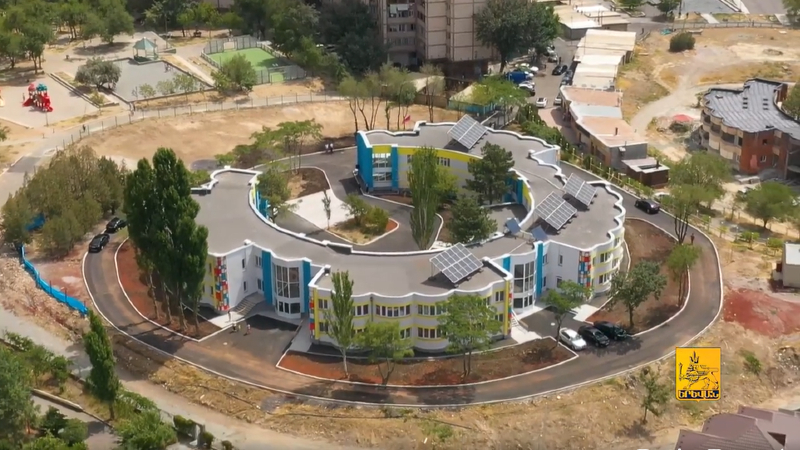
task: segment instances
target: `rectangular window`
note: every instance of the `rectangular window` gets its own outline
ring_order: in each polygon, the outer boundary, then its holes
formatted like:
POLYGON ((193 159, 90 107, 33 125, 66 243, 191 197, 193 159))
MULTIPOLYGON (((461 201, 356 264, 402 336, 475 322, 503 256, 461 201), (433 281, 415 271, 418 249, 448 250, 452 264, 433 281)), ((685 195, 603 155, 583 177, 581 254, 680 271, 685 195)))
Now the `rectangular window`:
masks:
POLYGON ((323 333, 327 333, 328 331, 328 324, 325 322, 319 322, 317 326, 318 326, 320 332, 323 333))
POLYGON ((412 162, 412 156, 414 155, 408 155, 406 156, 407 162, 408 165, 409 163, 409 166, 412 162))
POLYGON ((615 238, 613 246, 615 248, 619 247, 621 239, 619 238, 615 238))
POLYGON ((261 278, 258 278, 257 281, 257 288, 259 291, 263 291, 263 283, 261 278))
POLYGON ((378 153, 373 155, 373 168, 391 168, 391 153, 378 153))
POLYGON ((558 265, 561 266, 563 265, 563 255, 559 255, 558 258, 558 265))
POLYGON ((599 284, 605 284, 609 282, 610 280, 611 274, 610 272, 600 276, 598 279, 599 284))
POLYGON ((400 335, 401 339, 407 339, 411 337, 411 328, 400 329, 400 335))
POLYGON ((440 330, 436 328, 417 328, 418 331, 417 334, 418 337, 424 339, 440 339, 444 337, 440 330))
POLYGON ((604 263, 608 261, 611 257, 611 252, 605 252, 607 253, 602 253, 599 257, 600 263, 604 263))
POLYGON ((290 306, 290 313, 293 314, 300 314, 300 309, 301 311, 300 304, 301 303, 291 303, 290 306))
POLYGON ((327 299, 318 299, 317 302, 317 306, 316 304, 317 309, 328 309, 329 307, 329 300, 327 299))
POLYGON ((242 259, 241 263, 243 270, 246 266, 246 260, 244 259, 242 259))
POLYGON ((288 298, 300 298, 299 268, 295 267, 289 268, 277 265, 273 265, 273 273, 275 292, 277 296, 288 298))
POLYGON ((256 256, 255 259, 256 263, 256 267, 261 268, 262 266, 262 258, 260 256, 256 256))
POLYGON ((546 253, 543 257, 543 265, 547 265, 548 261, 548 256, 546 253))
POLYGON ((499 314, 495 316, 495 320, 496 320, 502 324, 504 321, 504 316, 503 314, 499 314))
POLYGON ((411 315, 411 305, 404 305, 406 306, 395 307, 379 306, 376 310, 376 315, 384 317, 405 317, 411 315))
POLYGON ((542 287, 546 287, 547 285, 547 278, 545 275, 543 278, 542 287))
POLYGON ((369 305, 356 305, 358 306, 354 306, 354 315, 358 317, 365 316, 369 314, 369 305))
POLYGON ((767 160, 767 156, 760 156, 759 158, 759 162, 761 163, 765 163, 767 160))
POLYGON ((556 277, 557 288, 560 288, 562 282, 562 278, 560 277, 556 277))
POLYGON ((499 292, 495 292, 495 302, 500 302, 504 301, 505 297, 505 291, 497 291, 499 292))
POLYGON ((213 286, 209 286, 208 285, 209 295, 213 296, 214 292, 213 286))
POLYGON ((533 262, 528 262, 530 263, 515 265, 514 271, 514 293, 523 293, 528 292, 534 288, 534 279, 535 271, 533 262))
POLYGON ((245 280, 243 283, 243 291, 246 292, 247 292, 247 283, 245 280))
POLYGON ((379 172, 373 174, 373 181, 380 182, 391 182, 392 180, 392 173, 390 172, 385 172, 381 173, 379 172))
POLYGON ((450 167, 451 163, 449 158, 439 157, 438 159, 438 163, 440 166, 449 167, 450 167))
POLYGON ((489 296, 485 298, 485 302, 486 306, 491 306, 492 300, 492 298, 493 297, 489 296))

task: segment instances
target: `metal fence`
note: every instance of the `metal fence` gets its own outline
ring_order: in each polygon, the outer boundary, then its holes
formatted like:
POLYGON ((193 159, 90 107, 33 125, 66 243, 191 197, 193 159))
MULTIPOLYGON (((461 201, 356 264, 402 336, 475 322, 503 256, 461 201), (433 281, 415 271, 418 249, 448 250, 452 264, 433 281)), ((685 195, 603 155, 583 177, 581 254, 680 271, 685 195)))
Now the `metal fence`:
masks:
POLYGON ((180 106, 156 108, 148 108, 144 106, 139 106, 128 113, 96 120, 88 122, 77 128, 68 135, 59 136, 60 142, 54 141, 52 151, 58 151, 78 142, 85 137, 121 126, 130 124, 148 119, 155 119, 228 110, 239 110, 291 104, 343 101, 347 98, 335 95, 300 94, 275 97, 251 97, 242 100, 223 102, 207 102, 180 106))
POLYGON ((201 54, 201 58, 215 68, 220 69, 219 63, 209 56, 215 54, 230 51, 242 50, 252 48, 260 48, 266 52, 276 57, 276 65, 273 67, 265 68, 256 70, 256 84, 264 84, 277 83, 285 81, 304 79, 309 75, 304 69, 292 63, 283 55, 275 49, 269 47, 266 42, 260 42, 251 36, 241 36, 225 39, 217 39, 208 43, 201 54))
POLYGON ((255 38, 246 34, 245 36, 239 36, 220 39, 213 39, 204 46, 203 53, 208 54, 223 53, 221 52, 236 50, 243 50, 245 49, 259 47, 259 41, 255 38))
POLYGON ((673 27, 674 30, 689 29, 701 29, 724 28, 786 28, 783 24, 775 22, 738 21, 735 22, 725 21, 717 23, 693 22, 684 22, 676 21, 673 27))

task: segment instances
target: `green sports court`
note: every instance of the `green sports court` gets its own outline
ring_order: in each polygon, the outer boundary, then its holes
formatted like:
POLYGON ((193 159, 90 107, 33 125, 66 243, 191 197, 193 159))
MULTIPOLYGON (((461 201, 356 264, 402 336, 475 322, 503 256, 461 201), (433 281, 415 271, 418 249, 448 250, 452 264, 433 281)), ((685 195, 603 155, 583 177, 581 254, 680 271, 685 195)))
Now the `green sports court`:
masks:
POLYGON ((243 55, 247 61, 249 61, 257 72, 263 71, 264 75, 269 74, 269 82, 274 83, 284 82, 284 78, 282 72, 274 69, 288 65, 283 59, 277 57, 260 47, 254 47, 252 48, 225 51, 220 53, 206 54, 209 58, 218 64, 222 64, 236 55, 243 55))

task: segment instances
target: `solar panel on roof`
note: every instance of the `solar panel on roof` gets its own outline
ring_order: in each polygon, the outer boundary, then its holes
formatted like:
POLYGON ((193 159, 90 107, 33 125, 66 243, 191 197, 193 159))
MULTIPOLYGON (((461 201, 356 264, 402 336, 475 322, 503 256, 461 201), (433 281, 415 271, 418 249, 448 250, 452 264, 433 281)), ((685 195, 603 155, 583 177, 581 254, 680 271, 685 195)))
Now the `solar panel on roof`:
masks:
POLYGON ((456 244, 435 256, 430 260, 434 266, 454 284, 456 284, 476 271, 481 268, 483 264, 467 249, 461 244, 456 244))
POLYGON ((538 217, 544 220, 554 212, 564 201, 559 195, 558 192, 551 192, 540 204, 536 206, 535 211, 538 217))
POLYGON ((486 133, 488 129, 481 124, 476 122, 467 132, 464 136, 459 142, 468 149, 470 149, 475 146, 486 133))
POLYGON ((521 227, 517 219, 515 218, 511 218, 506 221, 505 226, 509 231, 510 232, 514 234, 518 233, 521 231, 521 227))
POLYGON ((564 187, 564 191, 569 195, 577 199, 578 194, 585 184, 585 181, 579 178, 573 174, 568 179, 564 187))
POLYGON ((467 133, 473 125, 478 122, 469 115, 465 115, 448 131, 448 135, 453 139, 460 142, 460 141, 467 133))
POLYGON ((532 230, 532 235, 536 242, 537 241, 543 242, 548 240, 548 236, 542 227, 538 226, 540 227, 537 227, 532 230))
POLYGON ((578 193, 575 197, 579 202, 588 207, 592 202, 597 192, 597 188, 593 186, 588 184, 584 184, 578 193))
POLYGON ((559 230, 565 226, 568 221, 572 219, 577 212, 577 210, 573 206, 566 202, 565 202, 557 208, 552 215, 545 219, 548 224, 556 230, 559 230))

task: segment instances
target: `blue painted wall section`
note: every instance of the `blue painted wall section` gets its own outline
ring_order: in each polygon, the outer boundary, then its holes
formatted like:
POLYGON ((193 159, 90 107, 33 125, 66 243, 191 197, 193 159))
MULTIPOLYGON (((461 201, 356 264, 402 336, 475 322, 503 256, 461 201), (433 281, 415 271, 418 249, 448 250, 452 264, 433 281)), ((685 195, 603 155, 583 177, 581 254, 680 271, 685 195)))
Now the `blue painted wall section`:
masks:
POLYGON ((508 177, 505 181, 507 191, 504 195, 502 202, 505 203, 510 203, 515 201, 514 197, 515 187, 515 182, 517 181, 512 178, 508 177))
POLYGON ((515 189, 516 203, 521 204, 523 204, 524 199, 523 194, 523 187, 524 183, 522 179, 518 179, 516 180, 515 181, 515 189))
POLYGON ((511 258, 510 256, 506 256, 502 261, 502 265, 503 269, 513 274, 512 270, 511 269, 511 258))
POLYGON ((362 179, 363 179, 369 190, 373 189, 374 185, 373 180, 372 155, 372 148, 367 146, 362 134, 358 133, 356 135, 357 157, 356 163, 358 164, 359 172, 362 179))
POLYGON ((272 273, 272 254, 266 251, 262 251, 262 286, 267 304, 274 305, 274 295, 272 273))
MULTIPOLYGON (((71 309, 77 311, 84 316, 87 314, 87 309, 83 302, 66 294, 66 288, 63 293, 49 284, 43 279, 42 279, 38 271, 32 263, 27 260, 24 246, 20 246, 19 250, 21 259, 25 268, 33 277, 37 285, 46 293, 58 301, 65 304, 71 309)), ((44 220, 42 217, 42 224, 44 220)))
POLYGON ((310 309, 310 299, 309 284, 311 280, 312 276, 311 264, 310 260, 303 260, 302 266, 303 274, 303 307, 302 312, 308 312, 310 309))
POLYGON ((391 165, 392 185, 392 189, 399 189, 399 157, 398 150, 397 146, 392 146, 391 151, 391 165))
POLYGON ((261 194, 256 189, 255 194, 256 205, 259 212, 261 214, 266 218, 268 218, 268 200, 261 198, 261 194))
POLYGON ((535 300, 541 298, 543 287, 544 269, 543 271, 544 255, 544 247, 541 242, 537 244, 536 251, 537 251, 536 258, 536 283, 535 300))

